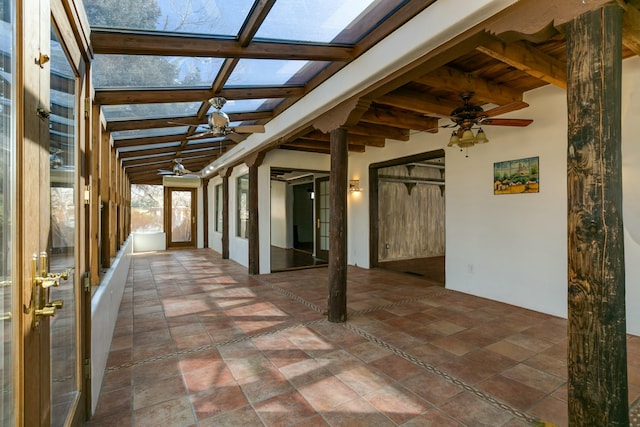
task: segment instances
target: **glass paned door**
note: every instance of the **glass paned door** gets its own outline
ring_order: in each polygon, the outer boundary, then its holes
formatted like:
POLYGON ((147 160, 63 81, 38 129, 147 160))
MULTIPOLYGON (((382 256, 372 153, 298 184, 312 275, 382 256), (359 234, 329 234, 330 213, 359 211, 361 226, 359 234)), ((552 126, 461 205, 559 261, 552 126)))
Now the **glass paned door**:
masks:
POLYGON ((16 317, 12 307, 14 283, 16 283, 12 275, 14 225, 13 216, 13 199, 15 192, 13 152, 15 154, 14 107, 14 94, 11 83, 15 67, 15 61, 13 53, 14 39, 13 11, 14 1, 6 0, 0 0, 0 163, 0 379, 1 383, 0 410, 0 424, 4 426, 12 425, 15 417, 14 411, 13 356, 15 338, 13 332, 13 327, 16 317))
POLYGON ((196 204, 195 206, 196 194, 195 189, 169 189, 168 205, 170 210, 167 216, 169 220, 168 235, 168 247, 195 247, 195 218, 196 204))
POLYGON ((68 272, 68 278, 60 280, 58 286, 49 288, 49 301, 62 301, 63 305, 50 320, 51 398, 51 426, 64 426, 79 396, 78 362, 79 364, 77 315, 78 287, 75 282, 74 266, 77 258, 76 241, 77 231, 76 224, 79 211, 76 205, 77 195, 77 115, 77 78, 59 41, 56 33, 52 30, 51 39, 51 58, 49 135, 50 139, 49 156, 50 224, 48 247, 49 269, 52 273, 68 272))
POLYGON ((324 177, 316 180, 316 256, 318 259, 328 260, 329 252, 329 223, 330 214, 329 197, 329 177, 324 177))

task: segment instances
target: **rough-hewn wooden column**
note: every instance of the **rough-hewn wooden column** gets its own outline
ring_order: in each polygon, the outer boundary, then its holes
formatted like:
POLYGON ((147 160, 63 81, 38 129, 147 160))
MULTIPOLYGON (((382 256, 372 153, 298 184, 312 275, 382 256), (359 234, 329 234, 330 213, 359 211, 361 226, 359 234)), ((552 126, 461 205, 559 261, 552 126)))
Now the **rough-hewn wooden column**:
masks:
POLYGON ((347 207, 348 161, 348 127, 357 124, 359 120, 368 109, 371 103, 370 99, 358 98, 352 98, 335 107, 313 123, 313 127, 324 133, 330 132, 330 163, 329 204, 330 210, 329 233, 329 249, 328 284, 329 289, 328 306, 328 320, 332 322, 345 322, 347 318, 347 207))
POLYGON ((625 276, 622 208, 621 153, 621 44, 622 10, 615 4, 580 15, 567 25, 568 177, 568 393, 569 426, 627 426, 629 422, 626 352, 625 276))
POLYGON ((222 177, 222 230, 221 229, 222 235, 221 239, 222 247, 222 259, 229 259, 229 177, 232 170, 230 167, 229 169, 225 169, 220 172, 220 176, 222 177))
POLYGON ((244 160, 249 168, 249 174, 248 209, 248 273, 251 275, 259 274, 260 270, 259 237, 259 211, 258 206, 259 202, 258 193, 258 169, 264 158, 264 153, 257 153, 244 160))
POLYGON ((347 310, 347 288, 346 284, 347 274, 347 203, 348 137, 346 128, 341 127, 330 132, 330 190, 329 259, 329 277, 328 320, 332 322, 345 322, 347 310))

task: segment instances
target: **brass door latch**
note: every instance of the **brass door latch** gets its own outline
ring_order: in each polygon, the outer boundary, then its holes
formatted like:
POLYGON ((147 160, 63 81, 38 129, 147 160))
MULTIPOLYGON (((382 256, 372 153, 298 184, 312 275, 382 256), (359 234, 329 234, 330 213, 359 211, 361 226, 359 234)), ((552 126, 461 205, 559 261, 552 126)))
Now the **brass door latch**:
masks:
POLYGON ((40 263, 38 271, 38 257, 35 253, 32 258, 32 303, 34 303, 34 320, 33 327, 37 329, 41 317, 50 317, 55 316, 57 310, 63 307, 63 300, 50 300, 50 288, 59 286, 61 280, 67 280, 70 273, 70 268, 61 273, 51 273, 47 272, 48 256, 46 252, 41 252, 39 259, 40 263))

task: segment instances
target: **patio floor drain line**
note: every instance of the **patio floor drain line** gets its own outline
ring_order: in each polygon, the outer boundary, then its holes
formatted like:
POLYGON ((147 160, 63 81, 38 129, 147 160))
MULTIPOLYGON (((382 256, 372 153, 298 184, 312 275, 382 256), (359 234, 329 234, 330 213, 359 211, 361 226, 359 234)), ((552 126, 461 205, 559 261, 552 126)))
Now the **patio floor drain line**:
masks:
POLYGON ((376 337, 361 329, 347 323, 343 326, 366 339, 388 350, 410 362, 420 367, 473 394, 495 407, 529 423, 534 423, 537 419, 517 409, 516 409, 492 396, 454 377, 434 366, 425 362, 406 352, 376 337))

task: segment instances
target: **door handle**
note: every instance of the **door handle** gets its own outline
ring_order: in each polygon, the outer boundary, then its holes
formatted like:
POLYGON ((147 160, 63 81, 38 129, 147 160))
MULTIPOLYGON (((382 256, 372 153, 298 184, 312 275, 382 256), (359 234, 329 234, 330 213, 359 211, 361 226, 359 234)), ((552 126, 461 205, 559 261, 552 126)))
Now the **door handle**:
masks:
POLYGON ((59 286, 61 280, 67 280, 69 276, 71 269, 67 269, 61 273, 51 273, 47 271, 48 260, 48 256, 46 252, 42 252, 39 257, 40 267, 38 272, 38 257, 35 253, 32 258, 32 299, 35 303, 34 312, 33 328, 38 328, 41 317, 51 317, 55 316, 56 312, 63 307, 63 300, 50 300, 50 288, 59 286))
POLYGON ((320 218, 317 218, 317 228, 320 229, 320 222, 321 224, 320 218))

